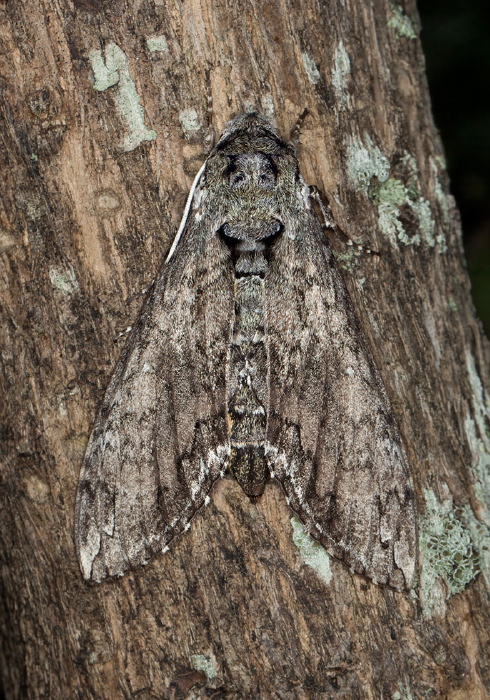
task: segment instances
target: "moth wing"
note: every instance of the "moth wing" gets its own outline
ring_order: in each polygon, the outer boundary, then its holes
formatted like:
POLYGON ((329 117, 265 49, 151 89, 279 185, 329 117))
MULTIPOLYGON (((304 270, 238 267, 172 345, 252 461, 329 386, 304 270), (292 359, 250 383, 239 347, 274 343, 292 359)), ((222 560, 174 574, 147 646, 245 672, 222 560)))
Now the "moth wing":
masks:
POLYGON ((409 588, 414 574, 416 541, 414 492, 406 457, 383 384, 357 324, 348 295, 318 221, 308 211, 303 218, 288 225, 272 249, 269 272, 266 278, 266 327, 269 362, 269 419, 267 436, 272 471, 283 487, 292 508, 331 555, 344 561, 354 572, 365 575, 376 583, 387 584, 396 589, 409 588))
POLYGON ((145 563, 176 535, 187 527, 192 516, 203 504, 214 482, 226 466, 229 440, 226 418, 226 361, 233 316, 233 275, 228 251, 217 237, 206 235, 206 223, 197 224, 191 220, 172 258, 156 282, 126 348, 115 369, 88 447, 78 489, 76 512, 76 541, 81 569, 86 579, 97 581, 122 574, 129 569, 145 563))

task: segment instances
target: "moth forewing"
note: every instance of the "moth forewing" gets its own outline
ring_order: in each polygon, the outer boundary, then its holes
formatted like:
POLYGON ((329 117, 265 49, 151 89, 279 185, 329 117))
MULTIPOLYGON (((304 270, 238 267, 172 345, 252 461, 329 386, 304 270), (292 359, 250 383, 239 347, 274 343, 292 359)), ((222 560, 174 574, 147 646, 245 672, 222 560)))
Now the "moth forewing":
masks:
POLYGON ((77 498, 76 537, 80 563, 85 578, 99 581, 144 563, 167 546, 176 535, 186 530, 193 515, 206 501, 215 480, 229 470, 250 497, 260 496, 270 476, 279 480, 293 509, 330 554, 343 560, 354 571, 396 589, 410 588, 415 563, 416 535, 414 495, 408 465, 384 387, 361 332, 323 232, 313 212, 293 149, 280 139, 269 123, 257 114, 245 114, 231 121, 195 180, 177 236, 110 383, 85 458, 77 498))

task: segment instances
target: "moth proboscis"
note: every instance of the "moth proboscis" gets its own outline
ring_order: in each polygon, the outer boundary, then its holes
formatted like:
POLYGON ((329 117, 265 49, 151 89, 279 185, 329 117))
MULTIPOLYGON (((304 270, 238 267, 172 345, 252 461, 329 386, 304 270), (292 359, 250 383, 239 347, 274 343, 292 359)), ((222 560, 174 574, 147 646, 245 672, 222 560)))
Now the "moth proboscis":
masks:
POLYGON ((401 591, 410 587, 415 567, 416 531, 414 492, 407 460, 382 381, 357 323, 347 291, 336 268, 326 237, 315 215, 293 148, 281 139, 267 120, 255 113, 240 115, 230 122, 196 178, 179 231, 114 372, 87 449, 78 490, 76 510, 76 544, 84 578, 99 582, 146 563, 188 527, 192 517, 208 500, 213 484, 229 470, 249 497, 260 497, 269 478, 279 481, 292 509, 331 555, 344 561, 354 572, 401 591))

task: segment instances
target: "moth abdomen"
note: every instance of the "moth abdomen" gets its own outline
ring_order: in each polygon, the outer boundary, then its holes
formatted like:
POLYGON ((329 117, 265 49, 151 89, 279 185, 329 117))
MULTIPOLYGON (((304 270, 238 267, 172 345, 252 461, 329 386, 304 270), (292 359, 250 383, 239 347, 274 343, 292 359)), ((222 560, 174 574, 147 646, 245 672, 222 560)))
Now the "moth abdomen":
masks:
POLYGON ((262 495, 266 484, 269 479, 269 470, 264 445, 256 443, 250 443, 242 445, 236 445, 232 447, 230 458, 230 469, 240 486, 249 497, 257 497, 262 495))
POLYGON ((264 316, 265 293, 264 282, 268 267, 263 251, 266 246, 262 241, 277 232, 278 226, 276 222, 265 224, 262 220, 249 223, 230 224, 225 227, 228 243, 234 252, 234 315, 229 357, 227 393, 231 451, 230 469, 246 494, 252 497, 261 495, 268 479, 268 470, 264 452, 267 421, 267 355, 264 316))

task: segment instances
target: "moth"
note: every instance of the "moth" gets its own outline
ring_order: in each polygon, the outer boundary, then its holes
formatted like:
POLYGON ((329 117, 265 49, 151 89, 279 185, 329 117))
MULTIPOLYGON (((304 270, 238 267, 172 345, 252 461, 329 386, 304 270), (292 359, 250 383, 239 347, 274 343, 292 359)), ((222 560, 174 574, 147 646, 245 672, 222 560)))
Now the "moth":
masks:
POLYGON ((281 139, 266 118, 255 113, 240 115, 230 122, 196 178, 178 234, 114 371, 88 446, 80 478, 76 507, 76 544, 83 577, 98 582, 148 562, 157 553, 166 551, 174 537, 187 530, 194 514, 207 503, 214 483, 230 471, 249 498, 260 497, 269 479, 278 480, 291 507, 315 539, 356 573, 399 590, 410 588, 415 566, 416 532, 414 492, 407 460, 383 384, 362 334, 321 225, 317 219, 293 147, 281 139))

